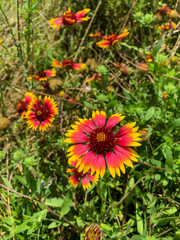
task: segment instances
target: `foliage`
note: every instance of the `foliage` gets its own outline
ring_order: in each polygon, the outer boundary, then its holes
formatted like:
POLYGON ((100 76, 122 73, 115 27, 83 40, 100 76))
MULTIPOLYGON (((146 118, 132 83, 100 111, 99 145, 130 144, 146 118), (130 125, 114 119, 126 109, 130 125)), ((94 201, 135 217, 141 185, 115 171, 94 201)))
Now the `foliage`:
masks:
POLYGON ((166 14, 159 20, 155 15, 163 5, 167 5, 172 9, 178 9, 178 1, 140 1, 126 0, 120 1, 110 0, 64 1, 10 0, 1 2, 1 34, 0 53, 1 57, 0 84, 1 111, 0 118, 0 160, 1 164, 0 173, 0 239, 15 239, 19 240, 28 239, 84 239, 84 234, 86 227, 92 224, 98 224, 103 234, 103 240, 109 239, 136 240, 178 240, 180 235, 179 207, 180 203, 179 181, 180 167, 180 150, 178 137, 180 132, 179 81, 180 74, 178 49, 179 43, 178 28, 162 31, 157 28, 168 21, 178 23, 178 17, 171 20, 166 14), (136 122, 142 132, 142 145, 136 149, 140 157, 138 162, 134 164, 134 168, 126 167, 126 173, 113 178, 107 170, 105 175, 97 184, 93 183, 85 192, 80 184, 76 189, 68 183, 68 159, 67 154, 68 144, 64 142, 66 138, 65 133, 80 118, 91 118, 93 109, 105 111, 108 117, 117 112, 127 116, 121 123, 136 122), (17 105, 27 91, 37 95, 49 95, 56 100, 59 110, 59 116, 55 118, 52 127, 48 128, 47 132, 38 132, 28 128, 26 122, 17 114, 17 105), (47 80, 49 88, 45 88, 38 80, 28 80, 29 76, 51 68, 53 57, 62 63, 64 59, 72 59, 76 63, 86 63, 87 68, 82 71, 56 68, 56 76, 47 80), (86 8, 91 8, 89 15, 93 21, 86 21, 56 30, 51 27, 48 21, 53 18, 62 16, 67 10, 69 5, 74 13, 86 8), (126 26, 131 33, 125 38, 106 49, 99 48, 96 44, 98 40, 89 36, 89 33, 102 32, 106 37, 110 34, 120 34, 126 26), (11 126, 2 125, 1 117, 11 120, 11 126), (93 81, 87 81, 95 74, 100 74, 100 78, 93 81), (152 55, 152 61, 148 61, 147 54, 152 55), (114 67, 114 63, 121 63, 119 68, 114 67), (122 67, 127 67, 125 72, 122 67))

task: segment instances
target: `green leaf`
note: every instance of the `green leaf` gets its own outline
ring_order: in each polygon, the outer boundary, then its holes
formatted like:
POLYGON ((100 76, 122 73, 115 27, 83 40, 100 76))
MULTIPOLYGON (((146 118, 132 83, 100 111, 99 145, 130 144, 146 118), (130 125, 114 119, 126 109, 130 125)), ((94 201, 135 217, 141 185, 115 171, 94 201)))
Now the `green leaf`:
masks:
POLYGON ((72 200, 72 193, 73 192, 69 191, 64 200, 62 206, 60 213, 61 217, 65 215, 70 211, 72 200))
POLYGON ((62 223, 53 222, 48 225, 48 229, 51 229, 56 228, 62 224, 62 223))
POLYGON ((168 125, 168 132, 170 132, 175 129, 180 127, 180 118, 179 118, 175 120, 168 125))
POLYGON ((110 226, 106 224, 102 223, 101 226, 103 228, 109 231, 113 230, 113 227, 110 226))
POLYGON ((172 169, 173 167, 173 158, 171 150, 168 148, 166 148, 164 152, 164 155, 166 159, 166 163, 168 166, 168 167, 172 169))
POLYGON ((155 112, 155 108, 154 107, 150 107, 152 108, 149 108, 145 116, 145 121, 149 121, 147 120, 151 119, 155 112))
POLYGON ((6 223, 7 224, 11 226, 13 223, 12 218, 10 217, 1 217, 0 219, 1 221, 6 223))
POLYGON ((156 56, 160 49, 163 42, 163 41, 161 38, 156 45, 153 52, 153 55, 156 56))
POLYGON ((107 109, 111 109, 112 108, 118 104, 118 100, 114 100, 110 101, 107 105, 107 109))
POLYGON ((13 187, 9 181, 8 182, 7 178, 5 178, 2 174, 1 177, 3 180, 6 186, 12 189, 13 189, 13 187))
POLYGON ((84 102, 85 106, 94 110, 97 110, 97 106, 91 104, 91 103, 84 101, 83 104, 84 102))
POLYGON ((143 228, 144 230, 143 226, 143 222, 142 215, 140 213, 139 207, 137 203, 136 204, 136 216, 137 226, 137 230, 140 235, 143 235, 143 228))
POLYGON ((48 198, 50 199, 46 199, 45 202, 46 205, 54 207, 61 207, 63 203, 63 199, 59 198, 48 198))

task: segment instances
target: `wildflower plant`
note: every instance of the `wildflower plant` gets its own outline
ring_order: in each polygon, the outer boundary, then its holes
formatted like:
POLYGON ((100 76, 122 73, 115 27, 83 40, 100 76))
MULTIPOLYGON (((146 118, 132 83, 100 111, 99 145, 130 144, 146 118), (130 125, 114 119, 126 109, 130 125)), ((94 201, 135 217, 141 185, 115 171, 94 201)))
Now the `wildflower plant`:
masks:
POLYGON ((7 1, 1 1, 0 7, 1 19, 0 53, 1 57, 0 86, 0 204, 0 239, 39 239, 107 240, 111 239, 134 240, 140 239, 173 240, 179 239, 179 184, 180 162, 179 134, 180 118, 179 104, 180 70, 179 64, 178 6, 175 0, 165 2, 153 1, 93 1, 44 1, 33 0, 21 1, 17 0, 11 4, 7 1))

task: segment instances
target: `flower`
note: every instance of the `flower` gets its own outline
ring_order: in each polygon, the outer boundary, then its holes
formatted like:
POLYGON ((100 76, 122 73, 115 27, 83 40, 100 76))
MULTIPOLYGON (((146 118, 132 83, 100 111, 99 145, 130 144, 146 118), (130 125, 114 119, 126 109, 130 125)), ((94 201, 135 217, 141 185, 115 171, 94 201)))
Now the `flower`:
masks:
POLYGON ((112 45, 113 45, 121 39, 125 38, 125 37, 129 34, 128 29, 124 29, 122 33, 120 35, 112 34, 108 36, 104 36, 101 38, 106 39, 96 43, 99 47, 104 48, 108 48, 112 45))
POLYGON ((165 31, 167 31, 171 29, 174 29, 176 26, 176 24, 172 22, 170 23, 165 23, 165 24, 158 27, 158 29, 165 31))
POLYGON ((164 101, 165 100, 169 97, 169 94, 167 93, 162 93, 162 97, 164 101))
POLYGON ((57 115, 58 113, 58 108, 56 103, 53 98, 52 98, 49 96, 45 96, 43 100, 40 95, 37 99, 37 97, 34 97, 29 106, 29 108, 26 114, 27 123, 29 127, 36 131, 37 129, 40 131, 46 131, 47 127, 51 125, 54 120, 54 115, 57 115))
POLYGON ((159 13, 161 15, 162 15, 169 12, 170 10, 169 6, 168 5, 164 5, 160 8, 159 13))
POLYGON ((145 62, 141 62, 143 63, 139 63, 137 67, 138 71, 143 73, 148 71, 148 64, 145 62))
POLYGON ((152 62, 153 60, 153 55, 152 54, 148 54, 147 53, 146 58, 148 62, 152 62))
POLYGON ((26 113, 29 108, 30 103, 35 96, 35 95, 30 92, 26 92, 24 99, 23 99, 18 103, 16 107, 19 114, 20 116, 21 114, 22 119, 25 119, 25 115, 26 113))
POLYGON ((76 124, 71 126, 74 130, 69 130, 65 135, 69 137, 65 142, 74 144, 68 148, 69 163, 78 159, 76 166, 79 172, 83 171, 83 175, 91 169, 92 174, 96 171, 97 176, 102 178, 105 174, 106 164, 112 176, 115 177, 116 172, 119 177, 120 175, 120 170, 125 174, 125 169, 124 164, 133 167, 131 160, 137 161, 138 154, 127 146, 140 146, 141 144, 137 142, 140 138, 139 139, 140 134, 135 132, 138 130, 138 127, 134 127, 136 123, 135 122, 129 123, 120 128, 117 133, 113 128, 125 117, 120 114, 115 114, 111 116, 107 121, 106 118, 106 114, 104 111, 98 112, 100 111, 92 112, 92 119, 80 119, 76 124))
POLYGON ((85 9, 81 11, 79 11, 76 13, 71 12, 71 10, 69 6, 67 13, 66 11, 63 15, 63 17, 55 18, 50 20, 49 22, 53 28, 57 28, 57 30, 61 27, 59 26, 64 26, 73 25, 74 23, 78 23, 83 21, 87 21, 91 18, 88 16, 84 17, 84 15, 90 11, 90 9, 85 9))
POLYGON ((99 80, 103 79, 102 78, 102 75, 98 73, 99 74, 94 74, 93 77, 90 78, 86 81, 89 82, 99 80))
POLYGON ((99 226, 97 225, 92 225, 86 228, 85 237, 86 240, 102 240, 102 233, 99 226))
POLYGON ((99 38, 100 38, 104 35, 100 32, 96 32, 95 34, 89 34, 90 37, 99 38))
POLYGON ((96 185, 97 181, 97 176, 95 175, 91 175, 91 169, 89 169, 89 171, 85 173, 84 174, 81 170, 81 172, 78 171, 78 168, 76 168, 76 165, 78 161, 76 160, 77 161, 72 161, 71 164, 74 168, 66 170, 68 171, 66 172, 72 172, 73 174, 70 178, 69 176, 68 182, 76 188, 78 185, 81 179, 82 179, 82 183, 84 190, 85 190, 91 187, 90 181, 94 182, 96 185))
POLYGON ((42 81, 46 81, 47 79, 47 77, 52 77, 56 76, 56 70, 54 69, 49 69, 51 70, 46 70, 38 72, 35 76, 36 80, 42 81))
POLYGON ((69 59, 63 60, 63 62, 61 63, 55 59, 53 57, 52 66, 55 67, 69 68, 73 68, 79 70, 84 70, 86 68, 86 64, 82 63, 76 63, 76 64, 72 61, 74 60, 69 59))
POLYGON ((178 18, 179 16, 178 12, 176 10, 172 10, 170 9, 167 13, 168 17, 171 18, 178 18))
POLYGON ((118 69, 122 68, 123 64, 121 63, 117 63, 119 62, 115 63, 114 62, 114 67, 118 69))

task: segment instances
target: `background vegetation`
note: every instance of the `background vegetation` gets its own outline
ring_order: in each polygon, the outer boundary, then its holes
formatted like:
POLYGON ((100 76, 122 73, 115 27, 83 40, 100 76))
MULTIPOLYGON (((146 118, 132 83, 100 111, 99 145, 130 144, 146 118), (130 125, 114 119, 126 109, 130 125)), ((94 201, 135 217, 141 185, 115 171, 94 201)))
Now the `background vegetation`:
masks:
POLYGON ((110 0, 62 1, 48 0, 44 1, 30 0, 0 1, 0 40, 0 79, 1 117, 8 118, 10 122, 5 123, 0 118, 0 160, 1 164, 0 173, 0 239, 15 239, 19 240, 28 239, 83 239, 85 227, 94 224, 98 224, 103 232, 103 239, 122 239, 127 240, 152 239, 176 240, 180 239, 180 193, 179 184, 180 162, 179 130, 180 124, 179 107, 180 81, 179 54, 179 17, 172 19, 178 26, 168 31, 159 30, 158 26, 172 20, 165 15, 159 22, 154 16, 164 4, 178 11, 179 1, 173 0, 165 1, 151 0, 110 0), (68 166, 66 154, 67 145, 64 141, 65 133, 78 118, 90 118, 93 110, 104 110, 108 116, 115 113, 126 115, 123 124, 136 121, 141 130, 146 128, 141 147, 136 149, 140 157, 133 169, 126 167, 126 173, 113 179, 107 170, 103 178, 85 192, 80 184, 75 190, 68 182, 68 166), (60 112, 52 128, 45 132, 35 132, 27 127, 26 123, 21 119, 17 112, 16 105, 23 97, 27 90, 37 95, 50 94, 56 99, 60 112), (83 72, 58 70, 48 93, 38 82, 29 80, 28 76, 47 69, 51 69, 52 57, 61 62, 65 59, 70 58, 77 62, 87 63, 87 67, 83 72), (58 30, 52 28, 48 21, 53 18, 61 16, 67 11, 69 5, 74 13, 87 8, 91 9, 89 16, 93 20, 58 30), (89 33, 101 32, 105 35, 114 33, 119 34, 126 26, 130 33, 126 38, 109 49, 103 50, 96 45, 97 40, 89 36, 89 33), (103 76, 101 80, 88 83, 87 81, 96 72, 103 76), (123 63, 129 71, 124 72, 113 67, 116 62, 123 63), (147 70, 138 69, 138 64, 147 62, 147 70), (152 63, 147 61, 146 54, 152 54, 153 59, 152 63), (57 93, 63 90, 65 95, 59 97, 57 93))

